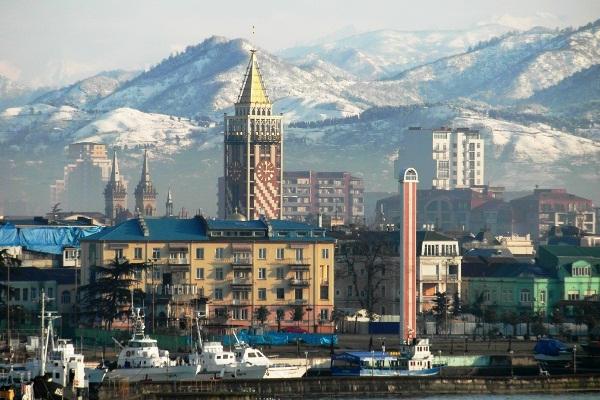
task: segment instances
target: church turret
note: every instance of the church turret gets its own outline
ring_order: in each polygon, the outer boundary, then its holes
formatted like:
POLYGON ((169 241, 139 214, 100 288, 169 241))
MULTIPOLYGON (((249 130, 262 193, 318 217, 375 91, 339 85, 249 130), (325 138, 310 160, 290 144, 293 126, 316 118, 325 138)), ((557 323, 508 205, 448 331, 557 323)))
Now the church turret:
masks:
POLYGON ((243 84, 235 108, 235 116, 225 116, 224 145, 225 212, 225 218, 235 213, 236 209, 249 220, 256 219, 262 214, 271 219, 279 219, 282 215, 282 182, 283 148, 282 139, 283 133, 281 116, 272 116, 272 104, 267 94, 257 61, 256 50, 251 50, 250 58, 243 84))
POLYGON ((135 195, 136 209, 142 216, 155 216, 157 213, 156 206, 157 192, 152 183, 148 163, 148 156, 147 149, 144 150, 144 155, 141 178, 135 190, 135 195))
POLYGON ((117 153, 114 149, 113 156, 112 167, 110 179, 106 186, 104 191, 105 203, 105 216, 113 221, 115 221, 122 212, 126 210, 127 202, 127 193, 125 184, 120 174, 117 153))
POLYGON ((166 211, 165 216, 170 217, 174 216, 173 215, 173 203, 172 196, 171 187, 169 187, 167 195, 166 205, 166 211))

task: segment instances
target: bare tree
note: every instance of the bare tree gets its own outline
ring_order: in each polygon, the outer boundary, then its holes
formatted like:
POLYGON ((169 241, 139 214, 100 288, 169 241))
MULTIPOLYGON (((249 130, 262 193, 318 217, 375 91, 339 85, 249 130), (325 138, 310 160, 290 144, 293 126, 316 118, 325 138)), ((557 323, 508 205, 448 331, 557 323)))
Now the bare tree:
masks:
POLYGON ((335 273, 341 278, 348 277, 352 283, 354 294, 362 309, 366 310, 371 320, 375 313, 375 308, 386 297, 382 290, 385 282, 397 278, 398 267, 394 264, 398 261, 391 259, 397 255, 393 236, 386 232, 377 232, 363 231, 358 233, 351 240, 347 240, 341 243, 338 250, 340 267, 335 273))

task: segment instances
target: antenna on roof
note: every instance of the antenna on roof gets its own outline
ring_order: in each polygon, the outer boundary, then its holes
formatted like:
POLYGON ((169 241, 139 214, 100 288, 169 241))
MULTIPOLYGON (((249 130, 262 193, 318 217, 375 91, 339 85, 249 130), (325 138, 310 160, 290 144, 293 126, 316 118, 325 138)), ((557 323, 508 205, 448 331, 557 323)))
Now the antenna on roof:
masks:
MULTIPOLYGON (((256 26, 252 25, 251 39, 251 43, 255 48, 254 42, 255 44, 255 27, 256 26)), ((257 50, 253 48, 252 50, 251 48, 251 52, 255 52, 257 50)))

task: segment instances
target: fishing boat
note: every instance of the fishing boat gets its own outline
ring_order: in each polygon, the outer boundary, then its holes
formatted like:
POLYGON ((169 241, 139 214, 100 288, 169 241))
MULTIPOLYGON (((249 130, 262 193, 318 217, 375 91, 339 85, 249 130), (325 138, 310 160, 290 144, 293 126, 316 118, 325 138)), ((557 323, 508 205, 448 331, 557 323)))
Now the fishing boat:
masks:
POLYGON ((341 353, 332 355, 331 364, 331 374, 334 376, 430 376, 440 374, 440 367, 434 364, 434 358, 430 351, 429 339, 415 339, 401 343, 400 355, 393 355, 384 350, 380 351, 354 351, 341 353))
POLYGON ((120 352, 117 359, 116 368, 106 373, 105 379, 112 380, 120 380, 125 379, 131 382, 148 380, 171 381, 195 380, 200 371, 200 366, 178 363, 170 359, 168 350, 162 350, 158 348, 157 340, 153 339, 145 334, 145 327, 144 318, 139 308, 132 309, 133 331, 131 338, 124 347, 118 341, 114 340, 121 348, 120 352))

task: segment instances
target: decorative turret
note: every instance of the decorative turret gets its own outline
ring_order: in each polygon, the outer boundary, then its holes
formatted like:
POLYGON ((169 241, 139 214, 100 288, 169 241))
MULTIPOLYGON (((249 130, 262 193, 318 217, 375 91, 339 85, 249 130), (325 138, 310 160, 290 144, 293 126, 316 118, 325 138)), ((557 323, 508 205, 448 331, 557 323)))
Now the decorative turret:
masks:
POLYGON ((148 157, 147 148, 144 151, 144 157, 140 182, 138 184, 135 190, 136 209, 139 210, 140 214, 146 216, 155 216, 157 212, 156 207, 157 192, 154 187, 151 180, 148 163, 148 157))
POLYGON ((165 216, 170 217, 174 216, 173 215, 173 203, 172 196, 171 187, 169 186, 166 203, 166 211, 165 216))
POLYGON ((105 204, 105 213, 106 217, 112 220, 116 220, 120 214, 126 210, 127 202, 127 195, 126 186, 120 174, 116 149, 113 154, 111 177, 104 190, 105 204))

